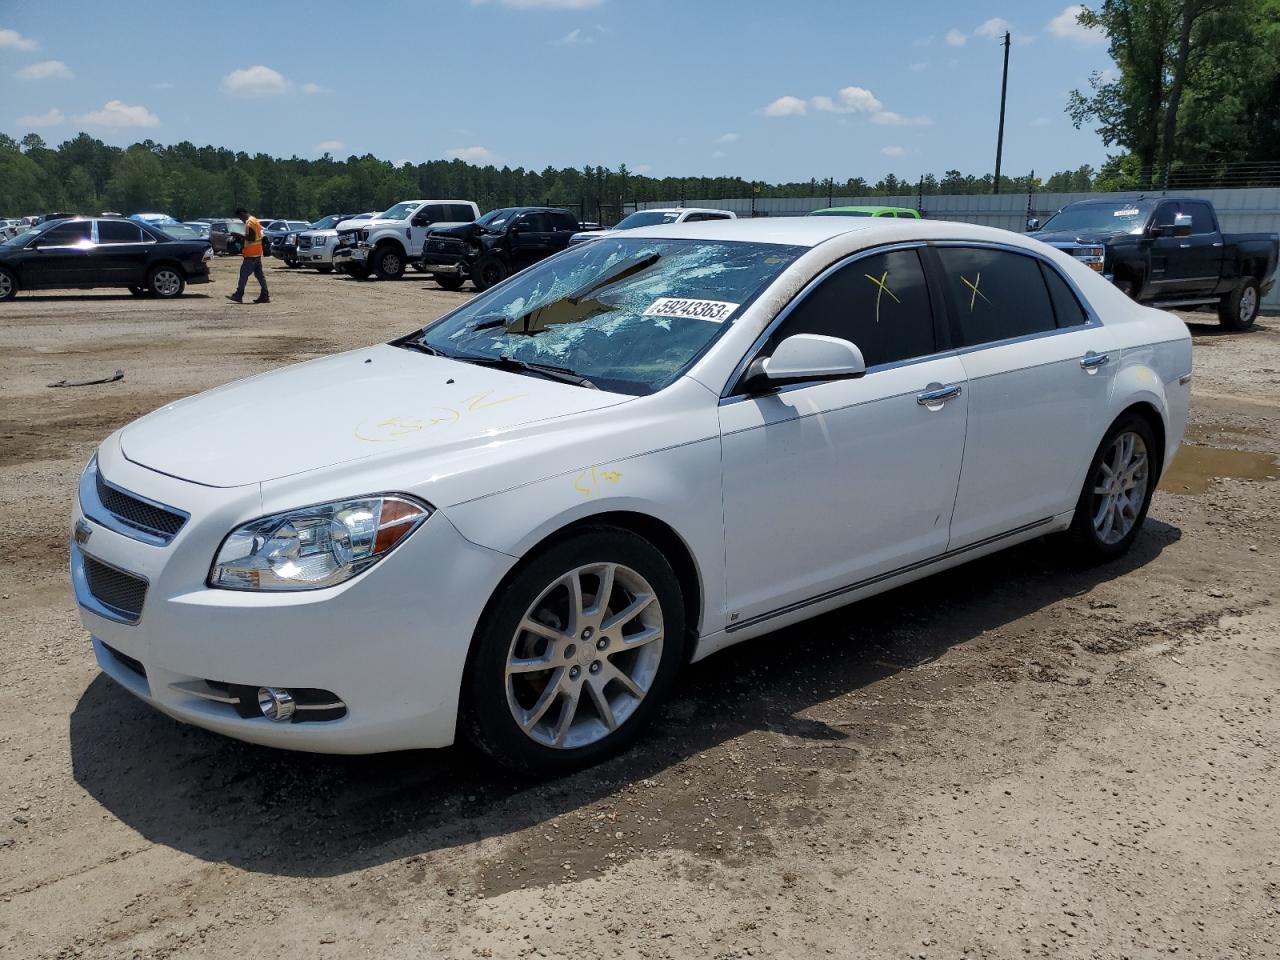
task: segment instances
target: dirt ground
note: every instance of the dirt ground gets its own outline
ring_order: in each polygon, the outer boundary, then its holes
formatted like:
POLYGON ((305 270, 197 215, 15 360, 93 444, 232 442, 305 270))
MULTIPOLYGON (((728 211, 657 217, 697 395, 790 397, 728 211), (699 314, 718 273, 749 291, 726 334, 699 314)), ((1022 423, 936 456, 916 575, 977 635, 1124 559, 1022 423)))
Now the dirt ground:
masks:
POLYGON ((1051 542, 1026 545, 733 649, 690 668, 651 733, 627 757, 546 785, 515 781, 464 749, 336 759, 258 749, 175 723, 99 676, 69 593, 64 537, 78 471, 103 435, 168 400, 294 361, 392 337, 463 301, 419 276, 371 284, 270 268, 271 306, 227 304, 235 262, 218 261, 215 282, 171 305, 108 292, 26 295, 0 308, 0 650, 0 957, 707 957, 1280 957, 1280 613, 1276 606, 1280 524, 1280 320, 1265 318, 1247 335, 1194 324, 1196 373, 1190 443, 1166 477, 1137 546, 1122 562, 1083 572, 1064 565, 1051 542), (126 378, 105 386, 50 390, 45 384, 109 374, 119 367, 126 378))

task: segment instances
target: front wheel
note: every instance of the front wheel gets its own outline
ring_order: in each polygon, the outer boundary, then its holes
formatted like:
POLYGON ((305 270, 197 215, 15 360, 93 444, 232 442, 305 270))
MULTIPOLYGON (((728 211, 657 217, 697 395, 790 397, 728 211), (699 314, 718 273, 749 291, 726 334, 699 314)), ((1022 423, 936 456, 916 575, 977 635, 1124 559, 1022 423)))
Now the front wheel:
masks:
POLYGON ((507 268, 501 259, 493 255, 485 255, 476 261, 471 270, 471 278, 474 288, 478 291, 483 292, 506 278, 508 274, 507 268))
POLYGON ((495 597, 478 625, 464 685, 464 722, 474 743, 503 765, 534 776, 555 775, 593 764, 624 749, 635 737, 668 692, 683 659, 685 625, 681 587, 670 565, 652 544, 629 531, 610 527, 588 528, 548 548, 526 563, 495 597))
POLYGON ((391 245, 375 250, 373 257, 373 269, 380 280, 397 280, 405 273, 405 262, 402 252, 397 248, 391 245))
POLYGON ((320 265, 316 267, 317 271, 322 274, 329 274, 334 271, 334 267, 330 265, 320 265))
POLYGON ((180 296, 185 288, 185 279, 176 268, 162 265, 155 268, 148 274, 147 287, 152 295, 162 299, 171 299, 180 296))
POLYGON ((460 291, 464 284, 464 278, 459 274, 436 274, 432 276, 438 286, 445 290, 452 291, 460 291))
POLYGON ((12 300, 16 296, 18 288, 17 278, 12 272, 5 268, 0 268, 0 302, 12 300))
POLYGON ((1130 548, 1145 520, 1158 478, 1159 452, 1152 427, 1144 418, 1131 413, 1114 423, 1095 453, 1077 503, 1073 520, 1067 535, 1078 558, 1088 563, 1101 563, 1118 557, 1130 548))
POLYGON ((1243 331, 1252 327, 1257 316, 1260 303, 1260 292, 1258 282, 1251 278, 1246 280, 1230 293, 1222 297, 1219 304, 1219 319, 1222 326, 1230 330, 1243 331))

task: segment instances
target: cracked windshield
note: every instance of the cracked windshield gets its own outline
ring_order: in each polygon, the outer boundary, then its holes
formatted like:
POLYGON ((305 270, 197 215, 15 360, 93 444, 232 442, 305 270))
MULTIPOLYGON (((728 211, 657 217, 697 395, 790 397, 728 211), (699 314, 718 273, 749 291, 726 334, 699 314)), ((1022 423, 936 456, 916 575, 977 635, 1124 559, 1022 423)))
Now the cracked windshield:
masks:
POLYGON ((670 384, 750 301, 801 253, 801 247, 743 242, 601 238, 527 270, 485 296, 481 296, 424 330, 414 344, 457 359, 491 363, 508 362, 514 370, 527 364, 535 374, 539 366, 584 379, 584 386, 640 395, 654 392, 670 384))

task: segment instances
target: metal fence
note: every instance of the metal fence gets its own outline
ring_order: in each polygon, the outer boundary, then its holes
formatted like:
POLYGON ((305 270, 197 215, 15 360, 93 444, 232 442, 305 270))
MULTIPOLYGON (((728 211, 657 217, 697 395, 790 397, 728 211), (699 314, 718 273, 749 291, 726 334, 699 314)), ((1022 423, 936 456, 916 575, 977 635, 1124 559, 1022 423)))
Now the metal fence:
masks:
MULTIPOLYGON (((863 205, 916 207, 928 218, 981 224, 1019 232, 1025 231, 1028 216, 1044 219, 1066 204, 1077 200, 1135 197, 1137 191, 1119 193, 1031 193, 988 195, 920 195, 784 198, 686 199, 682 201, 643 201, 624 204, 624 212, 656 207, 693 206, 731 210, 741 217, 803 216, 814 210, 830 206, 863 205)), ((1280 187, 1263 188, 1178 190, 1176 195, 1210 200, 1216 207, 1224 233, 1280 232, 1280 187)), ((1263 300, 1263 307, 1273 311, 1280 310, 1280 282, 1263 300)), ((1161 195, 1155 191, 1148 191, 1145 196, 1161 195)))

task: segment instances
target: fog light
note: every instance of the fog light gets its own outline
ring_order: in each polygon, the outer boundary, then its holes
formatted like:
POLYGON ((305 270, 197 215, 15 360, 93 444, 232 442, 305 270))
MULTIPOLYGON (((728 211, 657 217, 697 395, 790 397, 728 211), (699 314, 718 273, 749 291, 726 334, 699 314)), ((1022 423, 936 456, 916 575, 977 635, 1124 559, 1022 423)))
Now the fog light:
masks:
POLYGON ((294 699, 287 689, 270 687, 263 687, 258 690, 257 696, 259 709, 264 717, 274 722, 291 722, 296 707, 294 699))

